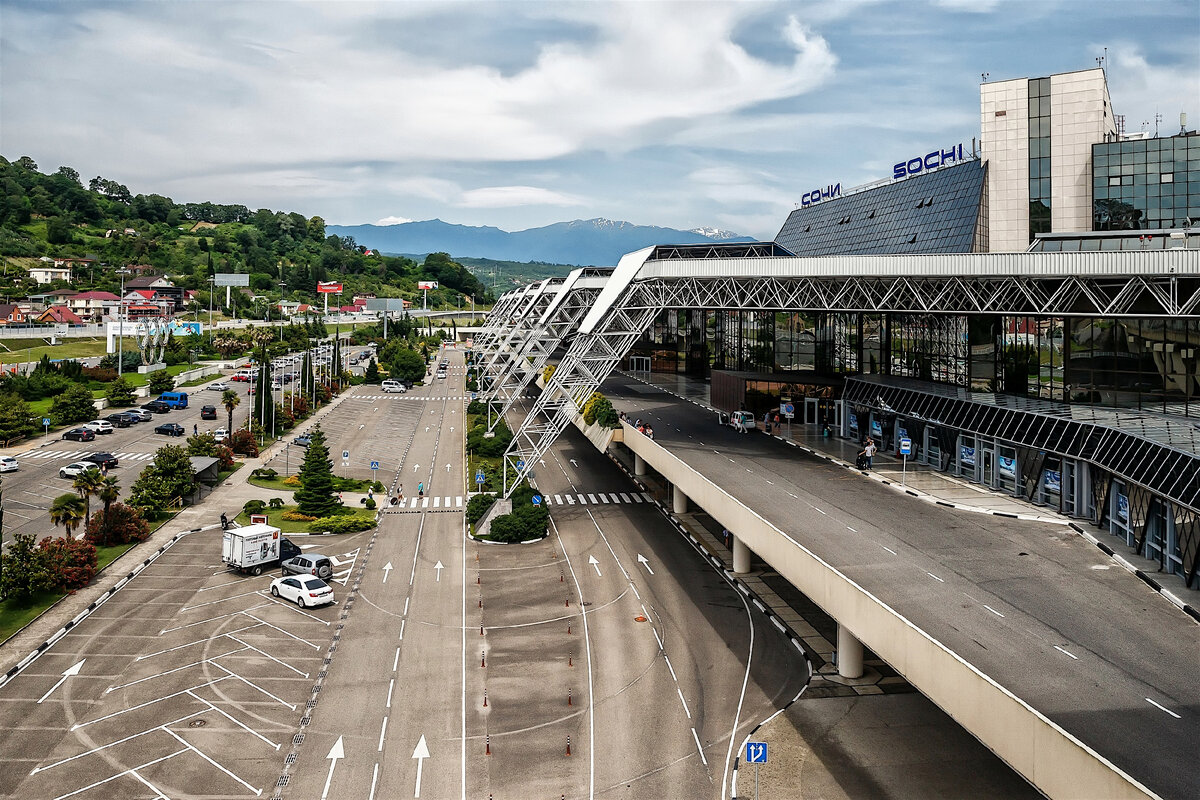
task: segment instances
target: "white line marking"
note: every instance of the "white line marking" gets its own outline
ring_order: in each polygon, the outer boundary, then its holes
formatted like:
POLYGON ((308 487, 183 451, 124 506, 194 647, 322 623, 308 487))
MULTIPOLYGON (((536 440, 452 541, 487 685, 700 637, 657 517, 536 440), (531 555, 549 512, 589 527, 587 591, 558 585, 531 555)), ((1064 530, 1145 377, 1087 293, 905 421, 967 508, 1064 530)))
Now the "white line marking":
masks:
POLYGON ((895 551, 888 547, 883 545, 880 545, 881 547, 894 555, 897 555, 896 551, 895 551))
POLYGON ((689 720, 692 718, 687 704, 683 694, 681 690, 677 684, 677 692, 678 694, 686 714, 689 720))
POLYGON ((404 636, 404 632, 405 624, 406 620, 402 620, 399 633, 399 640, 403 640, 404 636))
POLYGON ((378 742, 377 752, 381 752, 383 747, 388 720, 388 716, 385 715, 382 720, 382 724, 378 742))
POLYGON ((398 665, 398 660, 400 656, 400 649, 399 645, 396 649, 393 665, 393 671, 396 672, 398 665))
POLYGON ((703 752, 703 749, 700 743, 698 736, 694 727, 692 727, 691 730, 700 756, 703 764, 707 767, 707 761, 703 752))
POLYGON ((927 576, 928 575, 938 581, 944 583, 945 581, 939 577, 933 574, 934 573, 927 572, 927 576))
POLYGON ((1178 714, 1168 709, 1157 702, 1150 698, 1145 698, 1148 702, 1177 719, 1183 718, 1178 714))
POLYGON ((984 604, 983 607, 992 613, 1004 619, 1005 615, 997 611, 986 604, 984 604))
POLYGON ((386 708, 391 709, 392 696, 394 688, 395 680, 394 678, 390 680, 389 685, 386 702, 386 708))

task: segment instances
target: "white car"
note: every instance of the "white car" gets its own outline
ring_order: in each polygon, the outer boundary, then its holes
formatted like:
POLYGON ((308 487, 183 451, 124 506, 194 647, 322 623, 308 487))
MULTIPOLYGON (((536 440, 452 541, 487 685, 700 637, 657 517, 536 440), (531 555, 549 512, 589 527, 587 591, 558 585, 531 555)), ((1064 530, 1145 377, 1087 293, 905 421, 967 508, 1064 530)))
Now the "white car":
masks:
POLYGON ((398 381, 389 379, 382 382, 381 387, 382 391, 386 393, 398 392, 399 393, 405 393, 406 391, 404 384, 398 381))
POLYGON ((111 434, 115 431, 113 424, 107 420, 94 420, 81 426, 98 434, 111 434))
POLYGON ((216 429, 213 433, 213 436, 217 443, 221 443, 225 441, 228 437, 228 432, 224 427, 216 429))
POLYGON ((230 389, 229 384, 223 381, 218 381, 209 385, 207 389, 214 391, 225 391, 230 389))
POLYGON ((0 456, 0 473, 12 472, 19 470, 19 464, 17 460, 10 456, 0 456))
POLYGON ((314 576, 294 575, 278 578, 272 581, 270 587, 271 595, 295 602, 299 607, 313 606, 336 602, 330 586, 323 580, 314 576))
POLYGON ((60 468, 59 475, 62 478, 68 478, 75 477, 90 469, 99 471, 97 464, 90 461, 77 461, 60 468))

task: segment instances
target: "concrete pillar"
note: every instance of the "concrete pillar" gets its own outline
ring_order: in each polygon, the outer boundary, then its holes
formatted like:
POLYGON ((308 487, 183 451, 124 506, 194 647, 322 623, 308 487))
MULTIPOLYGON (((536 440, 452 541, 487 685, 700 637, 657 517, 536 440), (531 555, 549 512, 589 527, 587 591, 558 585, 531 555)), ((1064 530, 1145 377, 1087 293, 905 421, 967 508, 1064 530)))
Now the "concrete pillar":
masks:
POLYGON ((647 471, 645 460, 639 455, 635 453, 634 470, 635 476, 645 476, 647 471))
POLYGON ((748 573, 751 569, 751 552, 749 548, 741 539, 736 536, 731 534, 733 549, 733 570, 735 573, 742 574, 748 573))
POLYGON ((685 493, 680 489, 678 485, 673 485, 672 490, 672 498, 673 502, 672 509, 674 514, 683 514, 687 512, 688 508, 688 499, 685 493))
POLYGON ((841 677, 848 678, 860 678, 863 674, 863 645, 843 624, 839 623, 838 628, 837 657, 838 672, 841 677))

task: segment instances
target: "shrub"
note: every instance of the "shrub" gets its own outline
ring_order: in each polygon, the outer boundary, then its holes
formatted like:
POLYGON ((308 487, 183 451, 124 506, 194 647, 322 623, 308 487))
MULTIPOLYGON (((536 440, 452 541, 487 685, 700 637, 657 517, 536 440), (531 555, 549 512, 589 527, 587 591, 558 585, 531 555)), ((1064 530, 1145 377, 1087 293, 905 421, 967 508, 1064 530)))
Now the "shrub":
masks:
POLYGON ((255 499, 246 502, 243 507, 243 511, 247 514, 260 514, 264 512, 267 506, 265 502, 259 499, 255 499))
POLYGON ((232 434, 231 441, 231 448, 233 453, 249 457, 256 457, 260 454, 258 444, 252 432, 245 429, 239 429, 232 434))
POLYGON ((295 486, 297 487, 301 485, 298 475, 291 475, 284 479, 283 483, 288 486, 295 486))
POLYGON ((279 475, 276 470, 266 467, 261 467, 253 470, 250 476, 254 478, 270 480, 275 478, 279 475))
POLYGON ((372 510, 376 509, 377 505, 376 501, 372 498, 368 497, 363 499, 363 504, 367 510, 372 510))
POLYGON ((10 546, 0 552, 0 596, 20 606, 25 606, 31 603, 36 596, 50 588, 53 583, 43 553, 34 544, 34 535, 17 533, 13 535, 10 546))
POLYGON ((83 367, 81 371, 81 377, 86 380, 107 383, 114 381, 118 377, 115 369, 103 367, 83 367))
POLYGON ((376 493, 380 493, 385 492, 386 488, 382 482, 377 480, 372 484, 371 489, 376 493))
POLYGON ((145 541, 150 535, 149 525, 135 508, 121 503, 114 503, 109 507, 106 518, 103 511, 93 514, 88 524, 84 539, 98 546, 114 545, 145 541))
POLYGON ((350 533, 362 531, 374 527, 376 523, 368 518, 348 516, 325 517, 314 520, 307 526, 310 532, 350 533))
POLYGON ((543 369, 542 376, 544 382, 548 383, 550 380, 556 369, 556 365, 552 364, 547 364, 543 369))
POLYGON ((134 405, 136 401, 136 396, 133 389, 125 379, 121 377, 110 382, 105 391, 105 395, 111 407, 128 407, 134 405))
POLYGON ((279 509, 283 507, 284 503, 283 499, 278 497, 274 497, 269 500, 268 504, 271 509, 279 509))
POLYGON ((97 560, 96 548, 92 543, 83 539, 54 538, 46 537, 39 544, 39 549, 45 561, 51 586, 55 591, 71 593, 87 585, 96 574, 97 560))
POLYGON ((487 511, 496 501, 497 494, 478 494, 471 497, 468 502, 466 512, 467 519, 468 523, 473 524, 479 521, 487 511))
POLYGON ((313 521, 318 518, 303 514, 295 510, 290 510, 282 513, 281 518, 288 521, 313 521))
POLYGON ((175 388, 175 378, 163 370, 152 373, 148 381, 148 387, 151 393, 160 394, 164 392, 170 391, 175 388))

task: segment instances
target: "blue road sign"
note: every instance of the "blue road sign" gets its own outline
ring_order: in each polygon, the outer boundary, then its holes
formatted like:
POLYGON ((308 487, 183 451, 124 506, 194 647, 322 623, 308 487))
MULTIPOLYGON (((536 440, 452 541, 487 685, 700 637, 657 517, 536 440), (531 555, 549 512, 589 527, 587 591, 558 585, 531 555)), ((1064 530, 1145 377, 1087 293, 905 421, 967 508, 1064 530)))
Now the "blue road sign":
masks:
POLYGON ((764 742, 747 742, 746 747, 746 759, 747 763, 768 763, 768 745, 764 742))
POLYGON ((378 461, 371 461, 370 465, 370 469, 375 470, 379 470, 380 466, 378 461))
POLYGON ((524 460, 519 460, 515 462, 515 466, 517 470, 520 470, 524 468, 525 464, 524 460))
POLYGON ((52 423, 51 422, 50 418, 43 418, 42 421, 42 425, 44 426, 48 426, 52 423))
POLYGON ((485 475, 483 471, 478 471, 475 476, 475 481, 477 484, 481 484, 485 482, 485 475))
POLYGON ((901 455, 907 456, 912 454, 912 443, 910 438, 901 438, 899 445, 901 455))
POLYGON ((785 415, 789 416, 793 416, 795 411, 794 404, 790 403, 785 403, 781 405, 781 412, 785 415))
POLYGON ((542 496, 538 495, 534 495, 532 498, 532 504, 536 506, 542 504, 542 496))

